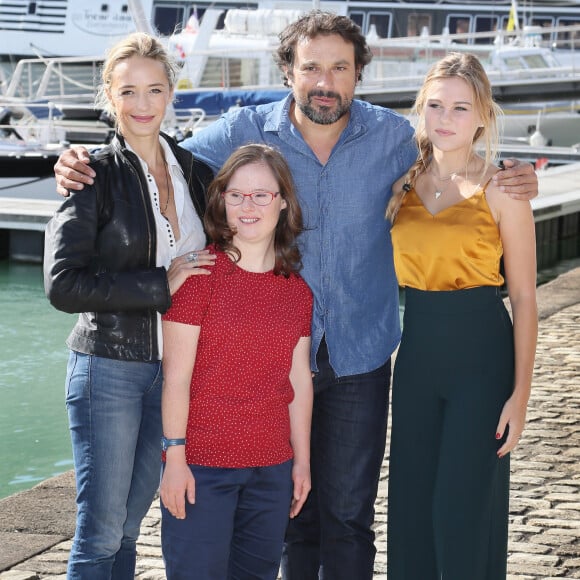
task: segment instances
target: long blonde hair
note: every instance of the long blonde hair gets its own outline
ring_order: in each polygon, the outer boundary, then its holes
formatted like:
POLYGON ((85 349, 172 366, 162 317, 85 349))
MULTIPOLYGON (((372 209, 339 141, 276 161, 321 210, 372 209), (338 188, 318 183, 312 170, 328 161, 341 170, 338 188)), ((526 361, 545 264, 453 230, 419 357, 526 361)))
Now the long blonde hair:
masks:
POLYGON ((485 149, 485 156, 484 173, 497 157, 499 138, 498 122, 502 111, 493 99, 491 85, 487 75, 480 61, 473 54, 452 52, 433 65, 429 71, 422 86, 418 92, 412 112, 417 118, 417 125, 415 131, 415 139, 419 152, 417 159, 405 176, 403 188, 399 191, 395 192, 388 205, 386 213, 386 217, 393 223, 405 195, 415 184, 418 177, 425 172, 431 160, 433 152, 432 142, 427 137, 425 126, 425 108, 433 82, 443 79, 452 78, 459 78, 465 81, 472 90, 475 111, 480 115, 482 126, 478 127, 473 137, 473 146, 479 141, 483 142, 485 149))

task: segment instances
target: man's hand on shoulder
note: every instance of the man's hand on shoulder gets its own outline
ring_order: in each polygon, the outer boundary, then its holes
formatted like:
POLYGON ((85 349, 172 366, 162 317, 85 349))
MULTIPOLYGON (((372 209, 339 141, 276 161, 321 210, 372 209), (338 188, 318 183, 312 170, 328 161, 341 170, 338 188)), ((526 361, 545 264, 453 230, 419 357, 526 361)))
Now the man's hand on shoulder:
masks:
POLYGON ((57 185, 57 193, 64 197, 69 197, 69 190, 82 190, 85 184, 91 185, 95 176, 95 172, 88 164, 90 159, 88 151, 84 146, 76 146, 62 153, 54 167, 55 176, 57 185))
POLYGON ((495 174, 493 178, 494 184, 503 192, 515 199, 528 201, 538 196, 538 180, 533 165, 514 159, 505 159, 503 165, 503 169, 495 174))

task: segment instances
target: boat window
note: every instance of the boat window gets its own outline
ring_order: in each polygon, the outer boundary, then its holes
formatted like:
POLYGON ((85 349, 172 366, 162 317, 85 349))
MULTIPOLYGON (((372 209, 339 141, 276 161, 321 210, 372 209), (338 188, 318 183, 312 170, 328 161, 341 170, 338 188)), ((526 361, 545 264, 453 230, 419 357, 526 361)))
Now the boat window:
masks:
POLYGON ((189 11, 188 16, 187 14, 188 22, 190 17, 195 16, 197 19, 199 23, 201 23, 205 9, 206 8, 199 8, 196 6, 192 6, 189 11))
MULTIPOLYGON (((555 23, 555 19, 551 17, 532 17, 530 20, 530 24, 534 26, 538 26, 544 28, 550 28, 554 27, 555 23)), ((547 32, 541 34, 542 41, 546 42, 550 42, 553 38, 554 34, 553 32, 547 32)))
POLYGON ((349 12, 349 18, 360 27, 363 32, 366 33, 367 31, 365 30, 364 23, 364 13, 362 12, 358 12, 353 11, 349 12))
POLYGON ((432 34, 432 16, 427 13, 416 13, 412 14, 409 14, 407 22, 407 36, 420 36, 421 32, 425 29, 429 30, 429 34, 432 34))
MULTIPOLYGON (((507 30, 507 27, 509 19, 509 15, 507 15, 501 17, 501 26, 502 30, 507 30)), ((524 22, 522 18, 518 18, 519 28, 523 30, 524 22)))
POLYGON ((370 12, 368 16, 368 29, 364 32, 368 33, 373 24, 377 33, 380 38, 389 38, 391 35, 391 15, 388 13, 382 13, 370 12))
MULTIPOLYGON (((197 19, 197 27, 201 24, 203 20, 203 16, 205 13, 205 8, 199 8, 195 5, 190 8, 186 18, 185 30, 187 30, 189 24, 192 16, 195 16, 194 23, 197 19)), ((216 25, 215 30, 222 30, 224 26, 224 20, 226 13, 225 9, 221 14, 216 25)), ((184 27, 180 27, 180 29, 184 27)))
POLYGON ((580 24, 580 19, 564 18, 559 18, 557 22, 557 27, 563 27, 563 30, 559 30, 556 37, 557 43, 557 48, 575 48, 580 46, 580 29, 574 30, 567 30, 566 27, 573 27, 577 28, 580 24))
MULTIPOLYGON (((225 19, 227 14, 227 10, 223 10, 223 11, 218 18, 215 28, 215 30, 221 30, 225 29, 225 19)), ((200 22, 202 20, 200 15, 200 22)))
POLYGON ((521 69, 521 62, 518 56, 512 56, 510 57, 504 57, 503 60, 506 67, 510 70, 517 70, 521 69))
POLYGON ((185 21, 185 7, 181 6, 167 6, 155 6, 154 11, 153 20, 155 29, 163 36, 169 36, 183 29, 185 21))
POLYGON ((535 69, 542 69, 549 68, 550 65, 542 55, 537 53, 530 53, 532 54, 515 55, 503 56, 502 60, 507 68, 510 70, 535 69))
MULTIPOLYGON (((497 31, 499 23, 499 17, 495 16, 475 16, 475 27, 474 32, 479 33, 493 32, 497 31)), ((474 41, 477 44, 492 44, 494 41, 494 37, 490 35, 480 38, 475 38, 474 41)))
MULTIPOLYGON (((470 32, 471 24, 472 17, 468 15, 452 15, 447 16, 446 22, 446 26, 450 34, 466 34, 470 32)), ((455 39, 454 42, 461 43, 467 43, 469 39, 455 39)))
MULTIPOLYGON (((208 57, 199 87, 210 88, 220 87, 227 88, 247 86, 256 86, 260 84, 260 76, 261 64, 260 59, 252 58, 234 58, 208 57)), ((278 69, 273 60, 271 61, 267 82, 271 85, 281 85, 280 74, 278 69)))
POLYGON ((28 13, 29 15, 33 15, 36 14, 37 4, 37 2, 29 2, 28 7, 28 13))
POLYGON ((535 69, 548 68, 549 66, 544 57, 540 54, 531 54, 527 55, 523 55, 522 58, 525 64, 526 68, 535 69))

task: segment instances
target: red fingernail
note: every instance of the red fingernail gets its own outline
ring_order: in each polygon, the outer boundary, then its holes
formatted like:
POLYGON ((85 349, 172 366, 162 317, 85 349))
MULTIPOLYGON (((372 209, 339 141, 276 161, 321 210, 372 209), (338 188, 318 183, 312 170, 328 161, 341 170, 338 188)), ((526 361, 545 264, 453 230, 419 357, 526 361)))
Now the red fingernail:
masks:
POLYGON ((500 439, 501 437, 500 433, 496 433, 495 437, 497 438, 495 439, 500 439))

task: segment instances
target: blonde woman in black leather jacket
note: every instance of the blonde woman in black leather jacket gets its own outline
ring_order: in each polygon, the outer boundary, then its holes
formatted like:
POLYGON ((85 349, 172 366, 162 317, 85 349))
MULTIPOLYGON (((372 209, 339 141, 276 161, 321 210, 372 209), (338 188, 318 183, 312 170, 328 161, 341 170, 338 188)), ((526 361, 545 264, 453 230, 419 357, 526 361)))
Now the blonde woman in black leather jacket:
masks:
POLYGON ((136 546, 141 521, 149 508, 159 483, 161 426, 160 405, 162 387, 160 317, 171 305, 171 296, 190 275, 209 275, 215 257, 204 250, 206 239, 201 220, 205 205, 205 187, 212 177, 211 170, 159 131, 168 105, 172 102, 176 71, 160 42, 146 34, 136 33, 113 46, 103 67, 101 101, 117 121, 117 134, 111 144, 90 158, 96 176, 91 193, 71 193, 46 228, 44 273, 46 292, 52 304, 61 311, 81 313, 66 345, 71 349, 66 380, 66 400, 74 456, 78 509, 76 531, 68 565, 68 579, 134 579, 136 546))

